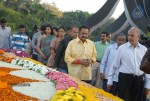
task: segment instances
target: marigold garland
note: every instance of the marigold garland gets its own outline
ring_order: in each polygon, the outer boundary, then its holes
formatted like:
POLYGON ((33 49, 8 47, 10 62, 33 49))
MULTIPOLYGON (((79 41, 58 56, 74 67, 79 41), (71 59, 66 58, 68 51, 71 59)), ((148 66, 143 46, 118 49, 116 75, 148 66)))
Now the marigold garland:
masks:
MULTIPOLYGON (((79 80, 75 78, 69 76, 64 79, 58 81, 63 81, 67 79, 68 81, 68 77, 73 78, 71 79, 78 84, 79 90, 76 89, 72 87, 68 89, 69 90, 58 90, 51 100, 52 101, 123 101, 121 99, 106 92, 101 89, 94 88, 94 87, 82 82, 79 80)), ((0 100, 2 100, 4 101, 9 99, 9 101, 24 100, 37 100, 36 98, 32 98, 28 96, 24 95, 14 91, 13 90, 10 84, 18 84, 26 82, 38 82, 38 80, 33 80, 22 78, 8 74, 11 71, 16 70, 18 69, 6 68, 2 67, 4 68, 0 68, 0 95, 3 97, 0 97, 0 100), (8 96, 9 96, 9 98, 5 97, 8 96)), ((45 65, 41 64, 41 63, 29 58, 25 58, 25 60, 27 60, 31 61, 36 64, 38 64, 45 65)), ((63 82, 61 82, 57 85, 59 85, 63 82)), ((64 87, 59 87, 62 88, 64 87)), ((54 77, 55 79, 55 76, 54 77)))
POLYGON ((75 87, 70 87, 69 89, 65 90, 58 90, 51 100, 49 101, 87 101, 85 96, 81 91, 74 88, 75 87))
POLYGON ((5 51, 1 49, 0 50, 0 54, 6 53, 5 52, 5 51))
POLYGON ((0 77, 3 76, 7 75, 9 73, 2 71, 0 71, 0 77))
POLYGON ((0 71, 3 72, 5 72, 6 73, 7 71, 7 74, 12 71, 16 70, 20 70, 21 69, 10 68, 4 67, 0 67, 0 71))
POLYGON ((7 86, 7 82, 0 82, 0 89, 7 88, 8 84, 7 86))
POLYGON ((90 86, 86 87, 88 86, 78 84, 79 89, 84 93, 87 98, 87 100, 85 101, 123 101, 123 100, 117 97, 112 95, 112 94, 106 92, 101 89, 97 89, 97 88, 91 86, 90 88, 90 86))
POLYGON ((30 97, 17 92, 12 89, 12 85, 17 84, 19 84, 29 82, 40 82, 39 80, 35 80, 23 78, 9 74, 9 72, 16 70, 17 70, 19 69, 15 69, 4 67, 0 67, 0 101, 17 101, 19 100, 24 101, 29 100, 36 101, 39 99, 31 97, 30 97))

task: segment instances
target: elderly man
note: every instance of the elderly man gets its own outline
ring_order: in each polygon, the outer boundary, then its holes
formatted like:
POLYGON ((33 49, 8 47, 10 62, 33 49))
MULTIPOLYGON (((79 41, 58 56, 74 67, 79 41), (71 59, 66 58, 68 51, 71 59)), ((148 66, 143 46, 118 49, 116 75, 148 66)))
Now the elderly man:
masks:
POLYGON ((141 61, 144 55, 147 50, 147 48, 139 43, 139 38, 140 32, 138 28, 132 27, 128 32, 128 42, 119 47, 118 52, 115 59, 114 64, 113 63, 114 68, 118 68, 119 69, 119 73, 118 82, 119 83, 118 94, 119 97, 126 101, 143 101, 143 97, 144 81, 144 74, 140 69, 140 67, 141 61))
POLYGON ((81 26, 79 29, 79 34, 77 38, 69 42, 69 43, 66 50, 65 55, 65 60, 67 63, 68 67, 68 71, 69 75, 70 75, 84 81, 88 83, 90 83, 90 82, 92 78, 91 64, 95 62, 96 60, 96 50, 94 44, 91 40, 87 39, 89 34, 89 28, 86 26, 81 26))

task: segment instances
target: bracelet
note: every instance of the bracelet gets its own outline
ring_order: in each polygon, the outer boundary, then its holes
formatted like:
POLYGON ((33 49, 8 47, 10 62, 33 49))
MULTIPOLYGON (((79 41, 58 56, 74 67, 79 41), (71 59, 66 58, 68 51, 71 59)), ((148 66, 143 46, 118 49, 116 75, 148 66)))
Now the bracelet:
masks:
POLYGON ((76 59, 76 64, 80 64, 80 59, 76 59))

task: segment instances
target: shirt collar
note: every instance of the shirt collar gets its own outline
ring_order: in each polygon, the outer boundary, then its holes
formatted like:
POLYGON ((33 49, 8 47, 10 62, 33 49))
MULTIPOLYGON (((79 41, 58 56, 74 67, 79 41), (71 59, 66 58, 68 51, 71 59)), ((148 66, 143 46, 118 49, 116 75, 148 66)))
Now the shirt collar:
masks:
MULTIPOLYGON (((16 34, 20 35, 20 33, 18 31, 16 34)), ((26 34, 24 33, 21 35, 26 36, 26 34)))
MULTIPOLYGON (((77 42, 82 42, 79 38, 78 36, 77 39, 76 37, 77 42)), ((87 38, 86 41, 84 42, 87 42, 87 38)))
POLYGON ((107 41, 104 43, 102 43, 102 41, 99 42, 102 44, 108 45, 109 43, 107 41))
POLYGON ((115 49, 118 49, 119 46, 116 44, 118 43, 114 44, 115 49))
MULTIPOLYGON (((128 46, 131 47, 133 47, 133 45, 129 42, 128 41, 128 46)), ((140 44, 139 41, 136 47, 140 47, 140 44)))

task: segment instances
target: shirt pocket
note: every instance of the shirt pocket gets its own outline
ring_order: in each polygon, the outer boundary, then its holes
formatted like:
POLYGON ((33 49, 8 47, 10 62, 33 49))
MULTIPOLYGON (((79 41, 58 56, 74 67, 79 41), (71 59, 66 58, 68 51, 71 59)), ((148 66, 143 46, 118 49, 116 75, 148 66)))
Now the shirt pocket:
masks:
POLYGON ((86 47, 85 52, 84 50, 85 57, 90 58, 91 58, 93 53, 93 49, 90 47, 86 47))
POLYGON ((5 39, 9 39, 10 35, 9 37, 9 34, 5 34, 4 37, 5 39))
POLYGON ((80 58, 84 56, 84 48, 81 46, 75 46, 74 48, 73 46, 72 52, 72 56, 76 58, 80 58))

